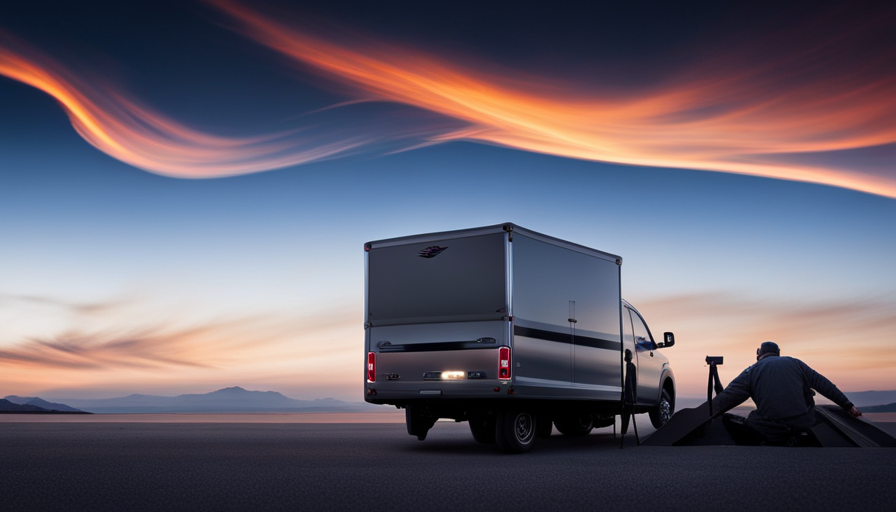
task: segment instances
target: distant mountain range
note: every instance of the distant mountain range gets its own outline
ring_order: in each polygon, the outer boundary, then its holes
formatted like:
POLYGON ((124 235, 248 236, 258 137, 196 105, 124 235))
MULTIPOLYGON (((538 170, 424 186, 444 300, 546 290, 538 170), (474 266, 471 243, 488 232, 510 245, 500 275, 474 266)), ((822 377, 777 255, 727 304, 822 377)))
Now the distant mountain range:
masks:
MULTIPOLYGON (((116 398, 98 399, 54 398, 55 403, 36 397, 20 397, 12 395, 0 400, 0 413, 84 413, 88 411, 92 413, 251 413, 274 412, 369 412, 381 409, 362 402, 347 402, 329 398, 309 400, 295 400, 274 391, 250 391, 240 387, 231 387, 204 394, 185 394, 173 397, 137 394, 116 398)), ((864 412, 896 412, 896 390, 880 391, 848 392, 847 396, 864 412)), ((680 397, 677 409, 695 407, 706 399, 680 397)))
POLYGON ((873 413, 896 412, 896 403, 889 403, 891 404, 863 407, 862 410, 864 412, 873 413))
MULTIPOLYGON (((891 404, 896 403, 896 390, 889 390, 885 391, 873 391, 851 392, 846 392, 847 397, 859 408, 873 406, 885 406, 880 404, 891 404)), ((875 411, 878 412, 885 412, 883 411, 875 411)))
POLYGON ((0 412, 11 413, 63 413, 90 414, 64 404, 49 402, 37 397, 20 397, 13 395, 0 399, 0 412))
POLYGON ((265 412, 362 412, 371 410, 371 405, 364 403, 352 403, 329 398, 309 400, 298 400, 289 398, 278 392, 272 391, 250 391, 240 387, 231 387, 204 394, 185 394, 173 397, 137 394, 117 398, 99 399, 53 398, 79 409, 96 413, 242 413, 265 412))

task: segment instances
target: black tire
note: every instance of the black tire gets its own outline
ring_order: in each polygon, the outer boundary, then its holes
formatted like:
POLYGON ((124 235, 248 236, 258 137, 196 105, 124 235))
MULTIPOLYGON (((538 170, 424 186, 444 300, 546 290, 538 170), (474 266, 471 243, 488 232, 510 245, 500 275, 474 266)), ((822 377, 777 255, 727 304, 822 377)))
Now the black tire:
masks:
POLYGON ((664 388, 658 405, 653 408, 649 411, 649 417, 654 428, 659 429, 669 420, 674 413, 674 400, 668 390, 664 388))
POLYGON ((406 409, 406 423, 408 434, 411 435, 416 436, 418 440, 423 441, 434 424, 437 418, 430 417, 417 410, 414 406, 408 406, 406 409))
POLYGON ((494 415, 486 415, 482 416, 474 417, 469 420, 470 429, 474 439, 475 440, 480 443, 487 444, 495 444, 496 440, 496 419, 494 415))
POLYGON ((554 419, 554 425, 560 433, 566 436, 579 437, 588 435, 594 427, 593 421, 590 416, 562 416, 554 419))
POLYGON ((499 448, 506 453, 523 453, 529 451, 535 443, 537 427, 537 418, 533 413, 513 411, 515 412, 500 412, 497 417, 496 422, 495 440, 499 448))

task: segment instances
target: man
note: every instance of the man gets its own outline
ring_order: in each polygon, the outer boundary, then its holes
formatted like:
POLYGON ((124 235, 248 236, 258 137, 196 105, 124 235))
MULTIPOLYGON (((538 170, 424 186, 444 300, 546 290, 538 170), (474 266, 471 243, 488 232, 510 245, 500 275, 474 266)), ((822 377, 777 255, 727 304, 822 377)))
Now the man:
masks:
POLYGON ((757 350, 757 362, 746 369, 727 386, 723 392, 712 400, 712 410, 721 414, 744 402, 748 398, 752 398, 758 408, 745 418, 727 414, 723 417, 724 425, 738 443, 757 444, 764 442, 770 444, 789 443, 798 435, 816 424, 814 397, 814 389, 855 417, 862 416, 860 412, 832 382, 798 359, 780 356, 780 349, 776 343, 767 340, 757 350))

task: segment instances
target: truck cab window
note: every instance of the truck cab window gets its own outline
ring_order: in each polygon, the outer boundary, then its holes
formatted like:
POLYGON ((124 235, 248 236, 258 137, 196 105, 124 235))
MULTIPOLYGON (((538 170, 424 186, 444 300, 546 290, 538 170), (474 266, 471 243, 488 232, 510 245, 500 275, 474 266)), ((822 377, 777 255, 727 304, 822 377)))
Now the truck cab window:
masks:
POLYGON ((634 338, 632 329, 631 316, 633 316, 630 309, 626 307, 623 307, 622 319, 623 327, 623 341, 624 347, 631 347, 634 343, 634 338))
POLYGON ((656 350, 657 346, 645 324, 638 314, 633 312, 631 315, 634 329, 635 343, 640 348, 648 350, 656 350))

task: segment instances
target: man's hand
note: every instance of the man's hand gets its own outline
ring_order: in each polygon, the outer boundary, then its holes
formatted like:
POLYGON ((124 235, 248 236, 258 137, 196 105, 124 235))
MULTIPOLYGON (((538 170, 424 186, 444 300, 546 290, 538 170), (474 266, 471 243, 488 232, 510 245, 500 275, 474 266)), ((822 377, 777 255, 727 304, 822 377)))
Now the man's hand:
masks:
POLYGON ((850 415, 857 418, 858 417, 862 416, 862 413, 853 405, 848 411, 850 415))

